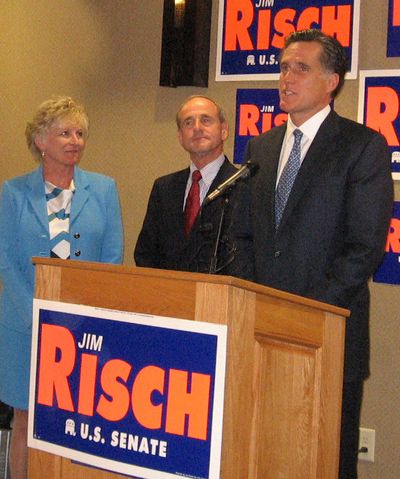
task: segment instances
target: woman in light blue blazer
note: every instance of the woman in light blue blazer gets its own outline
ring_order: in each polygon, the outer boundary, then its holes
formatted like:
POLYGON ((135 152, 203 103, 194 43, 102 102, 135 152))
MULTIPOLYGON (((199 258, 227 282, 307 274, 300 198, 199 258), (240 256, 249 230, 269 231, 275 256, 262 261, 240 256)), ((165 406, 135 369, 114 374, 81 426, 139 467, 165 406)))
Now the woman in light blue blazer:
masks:
POLYGON ((6 181, 2 186, 0 197, 0 277, 2 284, 0 300, 0 400, 14 408, 14 414, 10 456, 11 479, 24 479, 27 475, 27 454, 26 439, 33 295, 34 289, 34 269, 31 258, 37 256, 114 263, 121 263, 123 251, 123 236, 121 214, 118 195, 114 180, 103 175, 84 171, 77 166, 83 154, 88 133, 88 118, 84 108, 69 97, 54 97, 41 105, 25 131, 29 149, 41 164, 34 172, 6 181))

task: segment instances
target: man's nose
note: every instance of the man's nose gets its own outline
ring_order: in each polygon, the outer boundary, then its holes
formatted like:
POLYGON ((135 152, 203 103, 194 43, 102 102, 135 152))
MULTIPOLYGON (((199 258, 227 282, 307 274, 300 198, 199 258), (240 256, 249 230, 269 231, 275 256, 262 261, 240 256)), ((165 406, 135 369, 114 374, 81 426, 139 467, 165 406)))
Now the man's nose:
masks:
POLYGON ((282 70, 280 76, 283 80, 287 81, 291 80, 293 77, 293 72, 291 68, 286 68, 283 72, 282 70))
POLYGON ((196 130, 201 128, 201 119, 199 118, 195 118, 194 121, 193 128, 196 129, 196 130))

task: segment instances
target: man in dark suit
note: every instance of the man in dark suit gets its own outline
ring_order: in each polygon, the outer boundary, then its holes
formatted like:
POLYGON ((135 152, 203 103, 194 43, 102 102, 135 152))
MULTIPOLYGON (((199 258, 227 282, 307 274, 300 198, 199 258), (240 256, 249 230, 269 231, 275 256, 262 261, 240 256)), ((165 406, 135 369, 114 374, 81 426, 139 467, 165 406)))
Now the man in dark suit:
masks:
POLYGON ((252 279, 253 273, 252 238, 250 228, 249 205, 249 187, 244 183, 238 183, 226 196, 222 196, 209 203, 192 215, 193 224, 187 224, 186 218, 194 187, 198 189, 196 196, 199 207, 207 195, 237 171, 224 155, 223 144, 228 135, 228 125, 222 108, 215 101, 203 96, 194 96, 187 99, 180 108, 176 116, 179 141, 190 157, 190 166, 183 170, 159 178, 154 183, 142 229, 139 235, 134 254, 137 266, 197 272, 213 272, 252 279), (200 180, 193 180, 193 176, 200 172, 201 176, 200 180), (220 240, 217 241, 220 222, 221 226, 220 240))
POLYGON ((359 124, 339 116, 330 109, 330 103, 343 86, 346 69, 345 53, 339 42, 317 30, 308 30, 294 33, 287 38, 280 59, 281 72, 279 86, 281 108, 289 114, 287 123, 249 141, 246 157, 259 162, 260 170, 251 182, 254 232, 255 276, 257 282, 276 288, 350 309, 351 313, 346 324, 345 360, 340 463, 340 478, 357 479, 357 458, 359 422, 364 379, 369 375, 369 299, 368 280, 379 264, 383 253, 392 209, 393 191, 388 150, 384 138, 376 132, 359 124))

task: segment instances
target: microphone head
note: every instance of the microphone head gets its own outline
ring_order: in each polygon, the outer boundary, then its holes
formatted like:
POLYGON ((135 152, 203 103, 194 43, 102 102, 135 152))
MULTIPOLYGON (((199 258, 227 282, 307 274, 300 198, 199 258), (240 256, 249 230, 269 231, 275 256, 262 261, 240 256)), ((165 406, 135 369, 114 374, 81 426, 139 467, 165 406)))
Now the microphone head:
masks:
POLYGON ((240 169, 242 173, 241 178, 245 180, 251 177, 258 171, 259 167, 259 166, 258 162, 253 162, 252 160, 248 160, 240 169))
POLYGON ((247 161, 246 161, 245 165, 246 165, 249 171, 249 176, 252 176, 258 171, 259 167, 259 163, 251 160, 251 159, 247 161))

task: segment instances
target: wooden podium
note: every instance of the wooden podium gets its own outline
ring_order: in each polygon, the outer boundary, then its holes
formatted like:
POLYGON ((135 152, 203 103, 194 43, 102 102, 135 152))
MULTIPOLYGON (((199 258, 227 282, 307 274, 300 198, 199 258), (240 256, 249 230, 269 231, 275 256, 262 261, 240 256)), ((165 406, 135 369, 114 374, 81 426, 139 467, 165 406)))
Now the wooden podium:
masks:
MULTIPOLYGON (((34 258, 36 269, 36 298, 193 320, 228 325, 227 368, 225 394, 221 469, 220 479, 338 479, 338 468, 344 340, 346 310, 265 287, 231 277, 197 274, 92 263, 34 258)), ((76 464, 67 459, 30 449, 29 466, 29 479, 51 478, 56 479, 102 479, 126 477, 76 464)))

